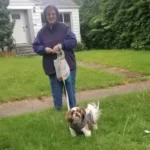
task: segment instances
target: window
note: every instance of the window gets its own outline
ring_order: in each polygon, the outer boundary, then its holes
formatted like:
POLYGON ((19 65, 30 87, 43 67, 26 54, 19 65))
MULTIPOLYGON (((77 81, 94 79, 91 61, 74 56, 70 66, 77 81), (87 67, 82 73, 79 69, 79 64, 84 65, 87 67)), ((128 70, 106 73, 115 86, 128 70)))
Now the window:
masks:
POLYGON ((60 13, 59 21, 64 23, 67 24, 71 29, 71 17, 70 13, 60 13))
POLYGON ((43 14, 41 14, 42 25, 44 26, 45 22, 43 14))
POLYGON ((64 14, 64 22, 70 22, 70 14, 64 14))
POLYGON ((12 19, 15 20, 20 19, 20 14, 12 14, 12 19))
POLYGON ((59 17, 59 21, 62 22, 63 22, 63 14, 61 13, 59 17))

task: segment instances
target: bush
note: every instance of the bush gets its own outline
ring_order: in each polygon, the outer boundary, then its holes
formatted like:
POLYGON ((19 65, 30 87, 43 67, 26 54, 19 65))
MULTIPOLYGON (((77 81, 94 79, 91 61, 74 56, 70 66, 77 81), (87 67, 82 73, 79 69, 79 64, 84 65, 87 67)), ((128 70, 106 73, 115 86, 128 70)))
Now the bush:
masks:
POLYGON ((77 51, 82 51, 87 50, 87 49, 84 43, 80 42, 78 42, 76 48, 74 49, 77 53, 77 51))
POLYGON ((83 41, 89 49, 93 48, 100 49, 129 49, 131 48, 137 50, 150 50, 150 8, 150 0, 134 0, 130 1, 122 0, 108 0, 110 1, 102 0, 81 0, 80 14, 81 30, 82 39, 83 41))

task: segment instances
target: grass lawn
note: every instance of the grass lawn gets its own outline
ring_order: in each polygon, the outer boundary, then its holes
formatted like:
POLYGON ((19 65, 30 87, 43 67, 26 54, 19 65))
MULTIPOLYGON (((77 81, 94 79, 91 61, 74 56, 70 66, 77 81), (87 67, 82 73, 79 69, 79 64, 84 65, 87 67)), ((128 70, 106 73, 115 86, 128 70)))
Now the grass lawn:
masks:
MULTIPOLYGON (((150 134, 145 134, 143 130, 150 130, 150 91, 145 91, 138 93, 133 93, 126 95, 115 96, 104 99, 101 102, 102 114, 101 118, 98 123, 99 130, 95 131, 90 138, 85 138, 84 136, 80 136, 73 138, 70 134, 68 130, 68 123, 64 120, 65 114, 65 109, 59 112, 52 109, 38 113, 28 114, 20 115, 22 116, 4 118, 0 120, 0 150, 86 150, 125 150, 150 150, 150 134)), ((80 105, 85 105, 84 103, 80 105)))
POLYGON ((140 51, 122 50, 94 50, 92 51, 88 51, 80 52, 76 53, 77 59, 77 60, 93 62, 97 63, 104 64, 117 67, 124 68, 130 71, 132 71, 140 73, 147 75, 150 75, 150 51, 140 51))
MULTIPOLYGON (((50 92, 49 81, 48 77, 44 74, 42 67, 41 61, 41 57, 25 57, 21 58, 1 58, 0 61, 0 102, 12 101, 29 97, 40 97, 44 95, 49 95, 50 92)), ((77 82, 76 84, 77 90, 84 90, 89 89, 102 88, 106 87, 120 84, 124 82, 124 80, 122 77, 104 72, 99 71, 95 69, 86 68, 80 67, 78 67, 77 74, 77 82)))

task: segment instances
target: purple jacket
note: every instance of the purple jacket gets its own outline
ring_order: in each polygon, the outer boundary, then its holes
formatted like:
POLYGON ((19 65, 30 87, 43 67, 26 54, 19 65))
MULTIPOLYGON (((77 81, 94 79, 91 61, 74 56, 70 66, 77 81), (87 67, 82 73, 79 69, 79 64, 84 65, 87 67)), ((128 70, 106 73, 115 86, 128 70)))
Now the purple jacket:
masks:
POLYGON ((33 50, 38 54, 43 56, 43 66, 44 70, 47 75, 55 73, 54 63, 54 59, 56 59, 57 55, 55 54, 47 54, 45 50, 46 47, 48 47, 52 48, 59 43, 62 44, 62 49, 64 50, 65 54, 66 61, 67 61, 70 68, 71 69, 77 68, 76 67, 76 62, 75 55, 73 50, 76 46, 77 45, 77 41, 75 35, 73 34, 68 26, 62 23, 58 22, 51 28, 50 28, 49 24, 46 24, 38 33, 32 45, 33 45, 33 50))

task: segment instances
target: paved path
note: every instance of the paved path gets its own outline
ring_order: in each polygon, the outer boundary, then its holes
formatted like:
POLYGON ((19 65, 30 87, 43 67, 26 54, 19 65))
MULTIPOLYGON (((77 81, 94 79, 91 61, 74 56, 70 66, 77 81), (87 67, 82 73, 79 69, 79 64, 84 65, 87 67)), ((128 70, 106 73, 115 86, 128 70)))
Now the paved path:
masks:
MULTIPOLYGON (((31 99, 14 102, 10 102, 6 103, 0 105, 0 118, 8 116, 13 116, 21 114, 28 112, 35 112, 52 107, 53 107, 52 97, 43 97, 42 100, 35 99, 31 99)), ((86 91, 80 92, 76 94, 77 98, 77 102, 82 101, 92 100, 95 99, 99 99, 113 95, 118 94, 122 94, 129 93, 135 91, 140 91, 150 89, 150 81, 143 81, 145 82, 132 83, 130 84, 117 86, 108 88, 109 89, 102 89, 86 91)), ((65 101, 64 98, 63 101, 65 101)))

